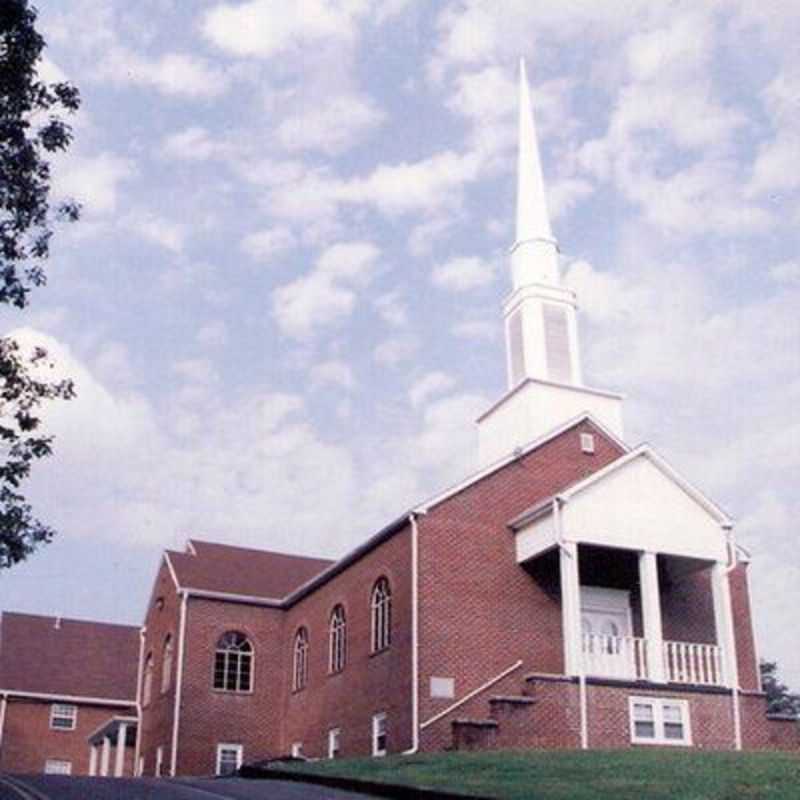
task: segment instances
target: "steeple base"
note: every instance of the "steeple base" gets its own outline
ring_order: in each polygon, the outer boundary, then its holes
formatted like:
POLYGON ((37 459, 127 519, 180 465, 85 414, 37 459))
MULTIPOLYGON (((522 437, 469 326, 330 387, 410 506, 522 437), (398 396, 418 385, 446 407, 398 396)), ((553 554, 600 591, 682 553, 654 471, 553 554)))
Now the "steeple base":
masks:
POLYGON ((484 467, 512 454, 514 450, 549 432, 569 419, 588 412, 619 438, 623 438, 622 395, 615 393, 578 386, 527 378, 508 392, 477 420, 479 441, 479 467, 484 467))

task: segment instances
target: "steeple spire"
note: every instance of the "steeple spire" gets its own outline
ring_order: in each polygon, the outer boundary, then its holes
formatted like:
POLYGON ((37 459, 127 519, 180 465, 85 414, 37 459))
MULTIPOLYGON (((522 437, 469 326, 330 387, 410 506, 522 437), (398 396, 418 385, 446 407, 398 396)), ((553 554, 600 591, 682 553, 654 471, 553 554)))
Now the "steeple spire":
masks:
POLYGON ((545 195, 543 175, 524 59, 520 59, 519 104, 519 139, 516 232, 516 240, 511 249, 514 289, 533 283, 559 285, 558 262, 558 246, 551 230, 545 195))

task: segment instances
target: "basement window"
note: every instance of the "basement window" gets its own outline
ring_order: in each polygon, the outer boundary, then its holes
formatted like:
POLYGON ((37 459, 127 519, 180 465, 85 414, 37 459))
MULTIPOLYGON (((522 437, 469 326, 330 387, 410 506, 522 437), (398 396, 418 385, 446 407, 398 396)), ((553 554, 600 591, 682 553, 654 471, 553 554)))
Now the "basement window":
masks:
POLYGON ((233 775, 242 765, 243 748, 241 744, 232 744, 222 743, 217 745, 216 775, 233 775))
POLYGON ((50 728, 56 730, 61 730, 70 731, 75 729, 77 717, 77 706, 64 704, 53 704, 51 707, 50 728))
POLYGON ((686 746, 691 745, 689 710, 687 701, 652 697, 629 697, 631 741, 637 744, 680 745, 686 746))
POLYGON ((340 750, 340 742, 341 730, 338 728, 329 729, 328 736, 328 759, 334 759, 338 757, 340 750))
POLYGON ((72 762, 65 760, 47 759, 45 763, 44 774, 53 775, 71 775, 72 769, 72 762))
POLYGON ((372 756, 385 756, 387 752, 387 715, 384 713, 374 714, 372 721, 372 756))

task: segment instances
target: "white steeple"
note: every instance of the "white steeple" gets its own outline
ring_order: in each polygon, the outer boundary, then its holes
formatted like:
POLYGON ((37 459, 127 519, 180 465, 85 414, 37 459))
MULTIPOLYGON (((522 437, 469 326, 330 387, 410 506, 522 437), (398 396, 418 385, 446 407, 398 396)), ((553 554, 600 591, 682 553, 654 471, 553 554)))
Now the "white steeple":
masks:
POLYGON ((519 140, 516 223, 516 240, 511 249, 513 284, 515 289, 533 283, 557 285, 559 280, 558 267, 558 247, 552 233, 547 207, 539 149, 524 60, 520 59, 519 84, 519 140))
POLYGON ((589 412, 617 435, 622 436, 621 395, 583 386, 574 292, 560 285, 559 250, 551 228, 547 208, 543 175, 524 61, 520 63, 519 110, 519 144, 517 190, 516 239, 511 249, 512 292, 503 303, 506 341, 508 393, 478 419, 480 462, 485 465, 505 456, 583 412, 589 412))

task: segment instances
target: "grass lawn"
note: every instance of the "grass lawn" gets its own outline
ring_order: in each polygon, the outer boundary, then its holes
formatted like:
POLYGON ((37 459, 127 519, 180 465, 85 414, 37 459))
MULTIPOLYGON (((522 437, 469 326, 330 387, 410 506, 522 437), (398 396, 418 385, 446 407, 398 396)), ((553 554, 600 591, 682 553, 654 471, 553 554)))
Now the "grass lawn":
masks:
POLYGON ((423 787, 440 788, 512 800, 732 800, 800 800, 800 755, 775 753, 744 753, 681 751, 661 749, 624 751, 559 751, 543 752, 521 751, 433 754, 412 756, 313 762, 299 765, 291 764, 291 769, 423 787))

